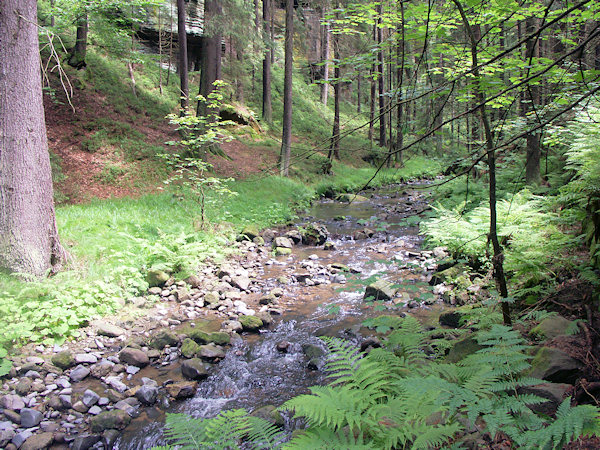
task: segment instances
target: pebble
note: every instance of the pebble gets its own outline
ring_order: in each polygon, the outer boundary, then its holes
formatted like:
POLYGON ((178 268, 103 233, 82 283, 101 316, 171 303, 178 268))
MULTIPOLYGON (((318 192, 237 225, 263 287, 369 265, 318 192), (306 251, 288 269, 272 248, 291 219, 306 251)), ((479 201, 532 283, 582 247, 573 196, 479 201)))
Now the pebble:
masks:
POLYGON ((90 374, 90 369, 84 366, 80 365, 72 369, 72 370, 69 376, 71 381, 76 382, 82 381, 84 379, 90 374))
POLYGON ((76 354, 74 358, 77 363, 80 364, 84 363, 89 364, 95 364, 98 360, 98 358, 92 354, 86 353, 88 354, 83 353, 85 354, 76 354))

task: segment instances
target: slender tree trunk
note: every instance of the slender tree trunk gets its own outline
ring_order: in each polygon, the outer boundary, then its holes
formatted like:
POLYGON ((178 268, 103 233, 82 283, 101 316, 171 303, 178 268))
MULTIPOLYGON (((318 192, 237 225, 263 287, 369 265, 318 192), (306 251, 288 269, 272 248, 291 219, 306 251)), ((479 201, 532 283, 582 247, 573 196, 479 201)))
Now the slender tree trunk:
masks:
POLYGON ((169 46, 168 65, 168 69, 166 81, 166 86, 169 86, 171 70, 172 70, 173 50, 173 4, 171 1, 171 12, 169 16, 169 46))
POLYGON ((162 53, 163 49, 162 36, 162 29, 161 10, 159 6, 158 13, 158 33, 159 43, 158 47, 159 53, 159 91, 161 95, 163 94, 162 77, 162 71, 163 73, 162 64, 162 53))
MULTIPOLYGON (((485 96, 479 69, 477 45, 481 37, 481 33, 479 25, 471 26, 464 10, 461 4, 458 0, 453 0, 459 11, 471 44, 472 68, 475 85, 475 93, 479 107, 480 116, 484 131, 486 142, 488 169, 489 167, 489 198, 490 220, 490 232, 488 238, 491 241, 494 253, 492 260, 496 285, 502 299, 506 299, 508 296, 507 286, 503 266, 504 253, 498 239, 497 230, 496 191, 496 159, 493 138, 485 106, 485 96)), ((502 301, 501 304, 504 324, 511 325, 511 320, 509 306, 506 301, 502 301)))
POLYGON ((357 113, 360 114, 361 112, 361 92, 362 88, 361 84, 362 80, 362 76, 360 70, 358 70, 357 75, 357 113))
POLYGON ((68 61, 69 65, 79 70, 86 67, 86 61, 85 61, 87 49, 88 20, 87 13, 83 13, 77 22, 76 37, 76 41, 75 45, 72 49, 68 61))
POLYGON ((270 124, 272 120, 271 83, 271 78, 272 42, 270 38, 270 25, 271 17, 270 0, 263 0, 263 28, 264 38, 266 45, 266 52, 263 61, 263 82, 262 105, 262 117, 264 121, 270 124))
POLYGON ((66 258, 66 254, 59 241, 54 209, 51 170, 47 142, 42 93, 37 21, 36 0, 1 0, 0 5, 0 94, 0 270, 43 277, 49 270, 57 269, 66 258))
POLYGON ((397 88, 399 93, 397 97, 398 99, 397 117, 396 150, 396 160, 399 164, 403 164, 403 153, 401 149, 403 148, 403 120, 404 104, 403 91, 405 52, 405 31, 404 10, 404 6, 403 2, 399 2, 400 15, 401 19, 400 28, 397 32, 398 40, 396 47, 397 67, 397 88))
POLYGON ((286 0, 286 19, 285 42, 285 56, 284 79, 284 103, 283 120, 282 143, 280 158, 280 174, 283 176, 289 176, 289 170, 291 154, 291 148, 292 106, 292 88, 293 66, 293 28, 294 0, 286 0))
MULTIPOLYGON (((540 141, 540 130, 528 132, 526 136, 527 147, 526 152, 526 183, 529 185, 537 185, 541 182, 540 167, 541 150, 540 141)), ((536 83, 527 85, 525 96, 529 100, 524 103, 523 114, 530 126, 535 112, 536 105, 539 105, 539 87, 536 83)), ((538 45, 535 39, 529 39, 526 45, 526 57, 530 66, 536 56, 538 49, 538 45)), ((531 18, 526 18, 526 35, 532 34, 535 30, 535 19, 531 18)))
POLYGON ((386 126, 385 103, 384 67, 384 56, 382 46, 383 41, 382 16, 382 5, 378 3, 377 10, 378 17, 377 22, 377 38, 378 50, 377 54, 378 62, 378 84, 379 106, 379 122, 380 126, 379 131, 379 144, 382 148, 386 146, 386 126))
MULTIPOLYGON (((53 27, 55 26, 55 17, 53 12, 50 18, 50 22, 52 28, 53 27)), ((52 8, 54 8, 55 0, 50 0, 51 9, 52 8)))
POLYGON ((370 85, 370 92, 369 105, 370 109, 369 114, 369 121, 368 138, 370 142, 370 146, 372 147, 374 136, 375 107, 376 101, 375 99, 376 95, 376 84, 374 78, 375 72, 375 68, 374 64, 370 71, 371 72, 370 85))
POLYGON ((323 26, 322 51, 322 61, 324 62, 323 71, 323 84, 321 84, 321 101, 323 105, 327 105, 329 88, 329 70, 330 62, 329 64, 330 54, 330 31, 329 24, 325 23, 323 26))
MULTIPOLYGON (((340 78, 340 66, 338 61, 334 67, 334 76, 335 80, 334 87, 334 116, 331 145, 329 155, 329 159, 332 159, 332 156, 339 160, 340 159, 339 152, 340 128, 340 78)), ((334 58, 339 61, 340 57, 339 50, 339 35, 333 35, 334 58)))
POLYGON ((181 104, 182 114, 188 108, 189 100, 188 73, 187 39, 186 26, 185 21, 186 17, 185 4, 184 0, 177 0, 178 24, 178 37, 179 55, 178 66, 180 77, 180 82, 181 104))

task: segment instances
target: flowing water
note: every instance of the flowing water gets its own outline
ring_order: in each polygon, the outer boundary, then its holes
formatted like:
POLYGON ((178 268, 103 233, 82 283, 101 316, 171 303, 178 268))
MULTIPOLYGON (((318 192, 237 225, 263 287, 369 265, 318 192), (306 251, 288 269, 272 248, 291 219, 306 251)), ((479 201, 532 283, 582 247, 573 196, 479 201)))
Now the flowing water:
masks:
MULTIPOLYGON (((327 200, 316 203, 302 222, 318 221, 325 224, 336 247, 332 252, 320 248, 301 246, 296 247, 291 258, 281 257, 265 266, 263 280, 266 286, 274 286, 278 277, 315 263, 325 266, 334 263, 344 264, 360 273, 348 276, 345 284, 334 283, 311 286, 299 283, 285 286, 285 312, 270 328, 257 335, 248 335, 234 344, 209 378, 201 382, 194 398, 162 408, 145 409, 125 432, 117 444, 118 449, 145 449, 163 443, 162 432, 165 412, 183 412, 196 417, 213 417, 224 409, 245 408, 250 411, 265 405, 279 405, 294 396, 308 392, 308 387, 325 382, 323 372, 316 370, 310 370, 303 349, 305 344, 323 345, 317 336, 339 336, 359 344, 368 330, 361 329, 361 322, 369 317, 382 314, 372 303, 363 302, 364 280, 374 275, 380 275, 400 285, 404 300, 408 301, 418 295, 426 286, 428 261, 424 261, 419 252, 421 239, 415 226, 406 226, 405 218, 414 216, 425 209, 427 205, 424 197, 410 184, 373 192, 370 201, 347 204, 327 200), (352 240, 353 234, 366 227, 379 230, 371 239, 352 240), (287 354, 277 351, 276 345, 285 340, 290 344, 287 354)), ((410 309, 410 313, 426 322, 436 320, 442 306, 432 305, 410 309)), ((401 312, 400 308, 391 303, 386 314, 401 312)))

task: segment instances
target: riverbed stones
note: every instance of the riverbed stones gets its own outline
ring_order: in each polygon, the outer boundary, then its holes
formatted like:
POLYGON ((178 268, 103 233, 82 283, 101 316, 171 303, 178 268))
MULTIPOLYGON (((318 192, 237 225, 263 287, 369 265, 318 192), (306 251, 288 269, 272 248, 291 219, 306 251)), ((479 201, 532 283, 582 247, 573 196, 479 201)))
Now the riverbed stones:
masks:
POLYGON ((338 195, 336 199, 341 202, 343 203, 358 202, 364 202, 370 200, 366 197, 361 195, 350 193, 343 193, 338 195))
POLYGON ((90 373, 90 369, 82 365, 79 365, 72 369, 70 374, 69 375, 71 381, 74 382, 79 382, 86 378, 90 373))
POLYGON ((384 300, 391 300, 396 294, 397 290, 392 283, 382 279, 380 279, 366 287, 364 297, 365 300, 373 301, 384 300))
POLYGON ((128 347, 119 352, 119 360, 124 363, 132 365, 138 367, 146 367, 149 363, 149 359, 146 353, 141 350, 129 347, 128 347))
POLYGON ((66 350, 60 352, 53 355, 51 359, 52 364, 53 364, 61 369, 65 370, 70 368, 75 365, 75 361, 73 356, 71 352, 66 350))
POLYGON ((21 419, 20 414, 15 411, 6 409, 3 413, 5 418, 14 423, 20 425, 21 421, 21 419))
POLYGON ((95 364, 98 360, 98 358, 94 355, 90 353, 83 353, 79 354, 76 354, 74 358, 76 363, 81 364, 95 364))
POLYGON ((20 418, 21 426, 25 428, 29 428, 37 426, 41 422, 43 418, 43 414, 41 412, 31 408, 23 408, 20 412, 20 418))
POLYGON ((292 229, 285 233, 284 237, 285 237, 289 238, 292 242, 294 244, 299 244, 303 241, 303 237, 299 230, 295 229, 292 229))
POLYGON ((263 325, 263 321, 259 318, 255 316, 243 315, 239 317, 239 321, 242 326, 244 331, 257 332, 263 325))
POLYGON ((105 378, 105 383, 110 386, 114 390, 109 390, 107 393, 108 398, 112 401, 117 401, 121 397, 113 394, 119 394, 125 392, 127 389, 127 385, 124 384, 118 376, 111 376, 105 378))
POLYGON ((179 342, 178 336, 173 332, 169 330, 161 330, 154 335, 151 339, 149 344, 151 348, 161 350, 167 347, 177 346, 179 342))
POLYGON ((192 359, 186 360, 182 363, 181 368, 182 375, 186 378, 192 380, 197 380, 205 378, 208 376, 208 369, 211 367, 199 358, 194 358, 192 359))
POLYGON ((30 378, 24 377, 20 379, 15 387, 15 391, 17 395, 24 396, 28 394, 31 391, 32 387, 32 381, 30 378))
POLYGON ((20 450, 41 450, 46 449, 50 447, 54 440, 53 433, 51 432, 44 432, 42 433, 34 434, 25 441, 20 448, 20 450))
POLYGON ((158 387, 147 384, 144 384, 136 391, 135 396, 143 405, 149 406, 155 404, 158 396, 158 387))
POLYGON ((98 435, 82 435, 75 437, 71 445, 71 450, 87 450, 91 448, 101 440, 101 437, 98 435))
POLYGON ((115 363, 111 361, 105 360, 101 360, 101 361, 91 366, 90 367, 90 372, 93 377, 97 378, 101 378, 107 376, 112 370, 115 365, 115 363))
POLYGON ((222 359, 226 356, 223 348, 212 343, 204 345, 200 345, 197 355, 201 358, 207 360, 212 361, 218 359, 222 359))
POLYGON ((156 269, 150 269, 147 273, 146 277, 146 281, 148 282, 149 287, 161 287, 165 285, 168 281, 170 277, 169 274, 164 271, 156 269))
POLYGON ((195 341, 193 339, 187 338, 183 341, 181 348, 181 354, 186 358, 192 358, 198 353, 200 349, 200 345, 195 341))
POLYGON ((90 407, 94 405, 98 402, 100 397, 97 393, 90 389, 88 389, 84 391, 84 393, 82 399, 83 404, 87 406, 88 407, 90 407))
POLYGON ((276 237, 273 241, 273 248, 278 249, 284 248, 289 249, 291 250, 293 247, 293 243, 291 239, 283 236, 278 236, 280 237, 276 237))
POLYGON ((126 334, 126 330, 118 326, 109 323, 104 321, 98 321, 94 323, 94 326, 98 335, 109 337, 113 337, 113 338, 122 336, 126 334))
POLYGON ((168 394, 174 399, 180 399, 189 398, 194 396, 197 388, 197 382, 189 382, 183 381, 167 385, 166 389, 168 394))
POLYGON ((125 411, 118 409, 114 409, 109 411, 105 411, 90 419, 90 428, 93 433, 99 433, 109 429, 124 429, 130 423, 131 419, 130 415, 125 411))
POLYGON ((302 239, 304 244, 312 246, 317 246, 325 244, 329 235, 327 228, 323 224, 315 223, 310 223, 305 226, 302 235, 302 239))

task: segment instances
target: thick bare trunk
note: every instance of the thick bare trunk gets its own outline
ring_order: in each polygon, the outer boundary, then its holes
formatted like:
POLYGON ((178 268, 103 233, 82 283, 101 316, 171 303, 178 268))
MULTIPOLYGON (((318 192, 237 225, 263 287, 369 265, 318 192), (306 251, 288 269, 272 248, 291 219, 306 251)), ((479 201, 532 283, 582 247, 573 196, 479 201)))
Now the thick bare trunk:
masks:
POLYGON ((54 211, 52 182, 42 98, 36 4, 36 0, 1 0, 0 5, 0 104, 0 269, 12 272, 41 276, 58 267, 64 260, 66 255, 59 241, 54 211))
MULTIPOLYGON (((221 78, 221 44, 222 38, 220 34, 213 31, 209 34, 205 34, 202 41, 202 50, 201 73, 199 94, 206 98, 214 90, 214 82, 221 78)), ((206 0, 204 4, 204 16, 208 22, 213 18, 218 16, 221 10, 218 0, 206 0)), ((199 101, 197 108, 198 115, 204 116, 218 113, 218 111, 208 111, 206 103, 199 101)))
POLYGON ((286 0, 286 21, 285 44, 284 92, 284 103, 283 120, 282 143, 280 158, 280 174, 283 176, 289 176, 289 169, 291 153, 291 138, 292 116, 292 92, 293 60, 293 30, 294 0, 286 0))
POLYGON ((180 77, 181 105, 182 110, 186 110, 188 106, 189 102, 188 73, 187 39, 185 20, 186 15, 185 8, 185 4, 184 0, 177 0, 178 24, 178 37, 179 55, 178 66, 180 77))
POLYGON ((86 61, 85 61, 87 49, 88 20, 86 12, 78 19, 76 33, 76 42, 71 52, 68 62, 69 65, 79 70, 86 67, 86 61))
POLYGON ((271 66, 272 42, 270 38, 270 23, 271 17, 270 0, 263 0, 263 26, 264 40, 268 41, 267 48, 263 61, 263 83, 262 106, 262 117, 265 122, 270 123, 272 122, 272 112, 271 89, 271 66))
MULTIPOLYGON (((528 132, 526 138, 527 145, 526 154, 526 183, 530 185, 535 185, 539 184, 541 179, 540 170, 540 161, 541 155, 540 136, 539 131, 528 132)), ((532 84, 527 86, 526 95, 528 101, 524 103, 523 113, 529 123, 533 116, 535 116, 535 111, 536 105, 540 104, 540 89, 538 85, 532 84)), ((531 65, 532 61, 537 55, 539 46, 535 39, 531 39, 526 43, 527 60, 531 65)), ((529 35, 535 31, 535 19, 529 17, 526 21, 526 34, 529 35)), ((528 123, 529 127, 534 124, 528 123)))

